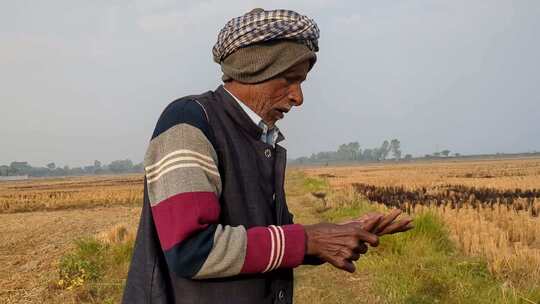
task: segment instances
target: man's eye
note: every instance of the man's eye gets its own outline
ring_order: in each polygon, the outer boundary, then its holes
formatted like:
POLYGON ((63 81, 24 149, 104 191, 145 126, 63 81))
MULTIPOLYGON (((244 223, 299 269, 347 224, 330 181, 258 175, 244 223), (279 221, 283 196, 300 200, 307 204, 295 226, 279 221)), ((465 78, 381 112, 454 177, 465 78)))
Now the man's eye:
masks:
POLYGON ((296 77, 287 77, 285 78, 288 83, 294 83, 299 81, 300 80, 296 77))

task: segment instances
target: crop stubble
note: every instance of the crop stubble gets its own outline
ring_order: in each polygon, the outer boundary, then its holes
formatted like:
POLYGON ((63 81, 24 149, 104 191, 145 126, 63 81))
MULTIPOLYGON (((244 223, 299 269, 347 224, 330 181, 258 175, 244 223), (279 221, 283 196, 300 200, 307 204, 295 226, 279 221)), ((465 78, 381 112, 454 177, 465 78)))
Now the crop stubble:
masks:
POLYGON ((401 208, 413 214, 429 211, 436 213, 444 220, 452 238, 458 246, 467 255, 485 257, 492 273, 508 281, 509 284, 540 285, 540 159, 515 159, 513 160, 497 160, 426 162, 338 167, 322 167, 305 169, 308 175, 326 179, 334 189, 345 189, 377 204, 401 208))

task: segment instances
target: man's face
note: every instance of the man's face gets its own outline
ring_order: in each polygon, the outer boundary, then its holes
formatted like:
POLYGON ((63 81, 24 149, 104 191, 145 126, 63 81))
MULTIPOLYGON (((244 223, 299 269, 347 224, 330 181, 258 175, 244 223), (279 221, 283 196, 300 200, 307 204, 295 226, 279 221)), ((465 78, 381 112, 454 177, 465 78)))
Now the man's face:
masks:
POLYGON ((310 64, 307 60, 290 68, 281 74, 269 80, 256 84, 252 85, 252 93, 256 100, 255 104, 257 112, 269 127, 273 127, 277 120, 282 119, 287 112, 294 106, 300 106, 303 102, 303 95, 301 87, 302 82, 306 79, 310 64))

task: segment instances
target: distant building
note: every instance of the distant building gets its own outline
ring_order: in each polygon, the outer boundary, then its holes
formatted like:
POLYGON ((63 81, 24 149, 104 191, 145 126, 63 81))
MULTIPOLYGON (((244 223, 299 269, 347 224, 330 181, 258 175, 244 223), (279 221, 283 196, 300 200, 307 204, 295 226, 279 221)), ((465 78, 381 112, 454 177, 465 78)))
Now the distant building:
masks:
POLYGON ((15 176, 0 176, 0 182, 3 181, 13 181, 22 180, 26 180, 28 179, 28 175, 17 175, 15 176))

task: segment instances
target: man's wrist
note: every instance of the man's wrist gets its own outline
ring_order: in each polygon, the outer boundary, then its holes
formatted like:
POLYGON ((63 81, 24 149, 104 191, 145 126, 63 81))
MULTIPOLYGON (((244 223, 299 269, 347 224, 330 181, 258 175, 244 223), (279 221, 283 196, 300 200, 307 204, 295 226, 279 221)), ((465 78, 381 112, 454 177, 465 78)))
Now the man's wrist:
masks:
POLYGON ((303 228, 304 228, 305 238, 305 251, 304 258, 302 262, 303 265, 320 265, 325 263, 325 261, 316 256, 312 254, 309 254, 308 248, 309 244, 309 235, 307 231, 310 228, 306 229, 306 228, 310 226, 304 225, 303 228))
POLYGON ((281 267, 289 268, 293 268, 301 265, 303 260, 306 253, 306 235, 305 230, 303 225, 297 224, 290 224, 286 225, 280 227, 283 229, 285 240, 285 245, 282 264, 281 263, 281 267))

